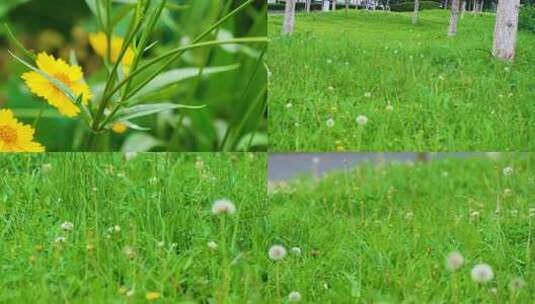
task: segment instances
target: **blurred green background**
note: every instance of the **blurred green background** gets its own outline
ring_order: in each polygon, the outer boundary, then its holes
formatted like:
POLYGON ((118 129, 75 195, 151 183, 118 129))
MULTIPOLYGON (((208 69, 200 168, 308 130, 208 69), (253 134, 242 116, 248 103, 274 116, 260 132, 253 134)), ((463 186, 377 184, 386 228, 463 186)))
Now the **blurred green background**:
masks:
MULTIPOLYGON (((193 78, 162 91, 146 102, 169 102, 192 105, 207 105, 203 109, 169 111, 137 119, 134 123, 152 129, 145 132, 130 130, 122 134, 113 134, 109 150, 138 151, 211 151, 218 150, 249 151, 265 151, 267 147, 267 72, 262 60, 266 45, 262 44, 226 45, 189 51, 169 68, 206 67, 240 64, 237 69, 218 74, 193 78)), ((67 60, 70 51, 74 50, 90 86, 103 82, 106 76, 102 61, 89 46, 87 34, 97 31, 96 22, 84 0, 1 0, 0 5, 0 23, 8 23, 16 37, 27 48, 36 52, 45 51, 67 60)), ((20 77, 27 69, 12 58, 7 52, 10 48, 3 25, 0 30, 0 108, 11 108, 19 120, 31 124, 43 108, 43 115, 36 128, 36 140, 46 146, 47 151, 70 151, 83 150, 84 135, 89 131, 81 120, 63 117, 43 100, 29 92, 20 77)), ((151 49, 146 56, 151 58, 177 47, 188 43, 227 13, 242 4, 246 0, 168 0, 169 5, 158 22, 156 31, 151 38, 151 42, 157 41, 156 46, 151 49)), ((265 37, 267 33, 266 1, 258 0, 226 22, 205 40, 224 39, 235 37, 265 37)), ((117 16, 121 15, 133 0, 114 0, 113 12, 117 16)), ((115 35, 122 36, 125 32, 130 18, 126 17, 117 23, 115 35)))

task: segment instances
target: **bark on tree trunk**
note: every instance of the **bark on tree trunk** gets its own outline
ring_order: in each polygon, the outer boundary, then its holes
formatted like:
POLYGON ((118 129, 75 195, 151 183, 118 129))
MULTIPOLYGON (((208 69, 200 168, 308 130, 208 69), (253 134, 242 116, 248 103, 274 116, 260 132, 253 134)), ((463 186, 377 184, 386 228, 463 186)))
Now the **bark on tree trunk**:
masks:
POLYGON ((332 4, 331 2, 332 6, 332 11, 335 11, 336 9, 336 0, 332 0, 332 4))
POLYGON ((452 0, 451 5, 451 11, 450 22, 448 32, 448 36, 451 37, 455 36, 457 32, 457 28, 459 13, 459 9, 460 5, 459 0, 452 0))
POLYGON ((345 8, 347 12, 349 9, 349 0, 345 0, 345 8))
POLYGON ((286 2, 284 20, 282 33, 286 35, 290 35, 293 33, 295 20, 295 1, 297 0, 287 0, 286 2))
POLYGON ((466 1, 462 1, 461 6, 461 19, 464 18, 464 15, 466 11, 466 1))
POLYGON ((444 9, 448 9, 448 0, 445 0, 444 3, 444 9))
POLYGON ((306 12, 309 13, 310 13, 311 4, 311 0, 306 0, 306 12))
POLYGON ((419 0, 415 0, 414 5, 414 9, 412 17, 412 23, 415 24, 416 24, 418 20, 419 4, 419 0))
POLYGON ((493 48, 492 54, 497 58, 512 62, 514 60, 517 35, 518 19, 520 0, 499 0, 496 15, 493 48))

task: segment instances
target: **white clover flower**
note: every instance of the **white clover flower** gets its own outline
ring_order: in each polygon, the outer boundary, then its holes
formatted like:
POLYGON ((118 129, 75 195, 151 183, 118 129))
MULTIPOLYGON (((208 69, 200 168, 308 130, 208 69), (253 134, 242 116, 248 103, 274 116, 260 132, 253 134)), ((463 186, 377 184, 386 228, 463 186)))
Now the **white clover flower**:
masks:
POLYGON ((43 173, 47 173, 51 171, 52 169, 52 165, 49 163, 45 163, 47 164, 43 164, 41 167, 41 169, 43 173))
POLYGON ((506 166, 503 170, 503 174, 506 176, 508 176, 512 175, 513 171, 513 168, 509 166, 507 168, 506 166))
POLYGON ((457 251, 453 251, 447 256, 446 261, 446 266, 447 270, 452 271, 454 271, 458 269, 463 266, 464 261, 464 257, 457 251))
POLYGON ((57 244, 62 244, 66 242, 66 238, 62 236, 59 236, 55 238, 54 242, 57 244))
POLYGON ((236 212, 236 208, 234 204, 229 200, 225 199, 219 199, 214 202, 212 208, 212 213, 216 215, 223 214, 227 214, 231 215, 235 213, 236 212))
POLYGON ((69 221, 62 223, 61 225, 61 229, 65 231, 72 231, 74 228, 74 224, 71 222, 67 222, 69 221))
POLYGON ((326 126, 329 128, 332 128, 335 124, 335 122, 333 118, 329 118, 326 122, 326 126))
POLYGON ((289 293, 288 298, 288 302, 300 302, 302 297, 300 293, 296 291, 293 291, 289 293))
POLYGON ((328 89, 330 91, 334 91, 334 87, 333 86, 329 86, 328 89))
POLYGON ((292 254, 299 256, 302 254, 302 250, 298 247, 292 247, 294 248, 290 248, 292 249, 290 250, 292 254))
POLYGON ((405 217, 407 220, 411 220, 413 218, 414 214, 412 211, 408 211, 407 213, 406 211, 405 217))
POLYGON ((285 257, 287 253, 285 248, 283 246, 279 245, 274 245, 269 249, 268 254, 270 258, 271 259, 276 261, 281 260, 285 257))
POLYGON ((129 246, 125 246, 123 249, 123 253, 130 259, 134 259, 136 256, 137 255, 135 249, 133 247, 129 246))
POLYGON ((372 94, 371 92, 365 92, 364 95, 364 97, 369 98, 371 98, 372 94))
POLYGON ((385 108, 385 109, 387 112, 391 112, 395 109, 394 108, 391 104, 388 104, 385 108))
POLYGON ((367 124, 368 123, 368 119, 367 117, 363 115, 359 115, 356 119, 357 124, 361 125, 362 126, 367 124))
POLYGON ((504 197, 508 197, 511 196, 512 192, 512 190, 508 188, 504 189, 504 194, 503 192, 504 197))
POLYGON ((286 109, 287 107, 288 109, 293 107, 293 104, 291 103, 287 103, 286 105, 286 109))
POLYGON ((477 211, 472 211, 470 215, 471 219, 477 219, 479 217, 480 213, 477 211))
POLYGON ((205 168, 204 167, 205 165, 203 160, 202 159, 202 158, 199 157, 196 159, 195 166, 197 170, 201 170, 205 168))
POLYGON ((472 269, 471 274, 472 279, 477 283, 486 283, 493 279, 494 275, 492 268, 487 264, 478 264, 472 269))
POLYGON ((211 241, 207 243, 207 245, 210 249, 214 250, 218 248, 218 246, 216 242, 215 241, 211 241))
POLYGON ((515 292, 523 288, 526 284, 524 280, 521 278, 519 277, 512 279, 509 285, 509 289, 513 292, 515 292))

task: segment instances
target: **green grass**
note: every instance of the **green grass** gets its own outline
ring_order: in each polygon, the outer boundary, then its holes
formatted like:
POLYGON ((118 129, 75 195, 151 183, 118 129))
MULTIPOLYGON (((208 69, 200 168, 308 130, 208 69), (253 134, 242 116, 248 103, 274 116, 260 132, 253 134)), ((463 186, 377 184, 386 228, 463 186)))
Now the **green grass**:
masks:
POLYGON ((535 149, 533 134, 535 126, 535 90, 533 84, 535 77, 535 35, 520 31, 515 64, 510 66, 490 56, 493 36, 494 16, 488 15, 477 16, 467 13, 459 23, 458 35, 454 38, 446 37, 449 19, 448 11, 421 11, 418 25, 411 25, 410 14, 358 11, 296 15, 296 33, 290 38, 280 35, 282 15, 270 15, 268 20, 271 43, 268 52, 268 64, 272 74, 270 81, 270 112, 269 123, 271 151, 330 151, 337 150, 364 151, 491 151, 517 150, 530 151, 535 149), (357 126, 355 119, 359 114, 369 117, 369 123, 363 127, 357 126), (328 129, 325 121, 334 118, 335 126, 328 129), (385 110, 390 103, 394 111, 385 110))
POLYGON ((127 162, 120 154, 52 154, 36 156, 14 155, 0 158, 2 178, 0 182, 0 214, 1 224, 0 259, 2 267, 0 302, 13 303, 45 302, 50 303, 121 303, 129 299, 140 303, 148 292, 159 292, 163 303, 191 303, 212 301, 222 285, 223 252, 227 251, 229 258, 235 261, 231 266, 230 291, 227 296, 227 303, 236 303, 237 299, 256 299, 262 294, 263 286, 262 281, 268 270, 267 243, 264 235, 266 204, 265 156, 258 154, 143 154, 127 162), (211 214, 212 201, 226 197, 236 203, 237 213, 227 219, 225 230, 220 230, 220 217, 211 214), (74 228, 71 232, 62 231, 60 225, 66 221, 73 222, 74 228), (136 289, 131 298, 118 291, 121 287, 136 289), (213 240, 220 246, 217 250, 209 250, 206 243, 213 240), (120 233, 108 234, 108 228, 120 225, 120 233), (204 170, 196 169, 197 156, 204 162, 204 170), (67 237, 63 245, 54 244, 57 236, 67 237), (136 256, 129 259, 124 251, 129 246, 136 256), (229 247, 223 250, 221 237, 225 237, 229 247), (49 162, 52 168, 48 173, 41 167, 49 162), (88 251, 87 246, 95 247, 88 251))
POLYGON ((529 217, 529 208, 535 208, 533 200, 535 155, 526 155, 505 155, 499 162, 483 158, 447 159, 413 165, 393 164, 382 166, 366 164, 346 172, 333 172, 316 183, 312 178, 305 177, 278 187, 270 195, 270 222, 272 226, 272 239, 288 247, 302 247, 302 257, 290 256, 283 262, 281 279, 285 289, 295 289, 300 291, 307 303, 527 303, 535 297, 535 284, 533 238, 535 231, 535 217, 529 217), (494 270, 494 279, 485 285, 479 286, 470 279, 470 271, 474 265, 481 262, 488 263, 494 270), (465 258, 464 266, 452 274, 445 269, 445 257, 454 250, 459 250, 465 258), (527 285, 513 298, 508 288, 509 282, 515 277, 522 277, 527 285), (504 176, 501 169, 510 165, 515 172, 510 176, 504 176), (501 201, 501 213, 495 214, 497 196, 501 201), (503 193, 507 187, 513 194, 504 198, 503 193), (479 218, 470 218, 474 211, 479 212, 479 218))

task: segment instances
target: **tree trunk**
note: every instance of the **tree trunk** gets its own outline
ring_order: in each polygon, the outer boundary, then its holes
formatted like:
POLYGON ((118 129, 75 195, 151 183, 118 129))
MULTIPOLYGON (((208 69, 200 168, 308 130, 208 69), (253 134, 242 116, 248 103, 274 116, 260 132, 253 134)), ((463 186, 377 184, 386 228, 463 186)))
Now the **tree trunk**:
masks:
POLYGON ((312 0, 306 0, 306 6, 305 4, 306 8, 306 12, 309 13, 310 13, 311 3, 312 0))
POLYGON ((349 9, 349 0, 345 0, 345 8, 347 12, 349 9))
POLYGON ((414 3, 414 8, 412 18, 412 23, 415 24, 416 24, 418 20, 419 4, 419 0, 415 0, 414 3))
POLYGON ((459 14, 460 0, 452 0, 451 5, 451 13, 449 27, 448 32, 448 36, 451 37, 455 36, 457 32, 457 27, 459 14))
POLYGON ((287 0, 286 2, 284 20, 282 33, 286 35, 290 35, 293 33, 295 20, 295 1, 297 0, 287 0))
POLYGON ((492 54, 497 58, 512 62, 514 60, 516 40, 517 39, 518 17, 519 12, 520 0, 499 0, 496 15, 493 48, 492 54))
POLYGON ((444 9, 448 9, 448 0, 445 0, 444 3, 444 9))
POLYGON ((464 18, 464 15, 466 11, 466 1, 462 1, 461 6, 461 18, 464 18))
POLYGON ((331 2, 332 6, 332 9, 330 10, 335 11, 336 9, 336 0, 332 0, 332 4, 331 2))

